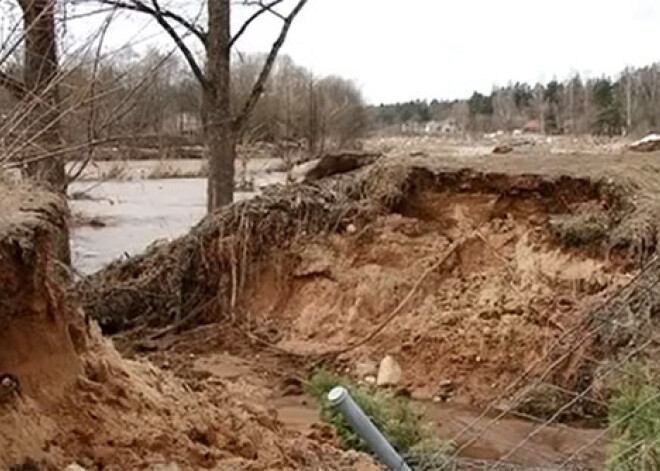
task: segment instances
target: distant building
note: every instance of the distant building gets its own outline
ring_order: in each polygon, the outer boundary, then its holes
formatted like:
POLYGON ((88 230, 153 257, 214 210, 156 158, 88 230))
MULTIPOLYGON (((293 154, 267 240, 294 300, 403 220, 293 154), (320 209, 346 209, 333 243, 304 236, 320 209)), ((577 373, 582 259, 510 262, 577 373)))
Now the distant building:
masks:
POLYGON ((201 120, 197 113, 182 112, 165 118, 163 128, 166 133, 186 135, 195 134, 201 130, 201 120))
POLYGON ((426 123, 425 129, 425 133, 428 134, 436 134, 441 132, 442 128, 442 123, 437 121, 428 121, 430 122, 426 123))
POLYGON ((443 121, 439 131, 443 134, 457 134, 462 131, 461 126, 453 119, 448 119, 443 121))
POLYGON ((405 134, 424 134, 426 128, 425 124, 412 121, 401 123, 401 132, 405 134))
POLYGON ((460 133, 461 129, 457 122, 451 118, 443 121, 429 121, 425 123, 420 123, 411 121, 401 124, 401 132, 413 134, 438 135, 450 135, 460 133))

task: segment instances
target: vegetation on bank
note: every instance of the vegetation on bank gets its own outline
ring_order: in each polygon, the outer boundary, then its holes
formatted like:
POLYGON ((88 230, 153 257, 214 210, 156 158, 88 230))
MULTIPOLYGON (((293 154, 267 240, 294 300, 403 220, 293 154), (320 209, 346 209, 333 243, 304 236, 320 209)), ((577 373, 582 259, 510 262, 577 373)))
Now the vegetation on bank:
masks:
POLYGON ((607 449, 607 458, 606 469, 610 471, 631 471, 660 469, 660 372, 648 363, 632 362, 622 367, 620 375, 613 381, 614 393, 610 404, 609 417, 610 442, 607 449))
POLYGON ((376 426, 399 452, 407 456, 434 455, 449 451, 451 447, 434 438, 430 426, 423 422, 421 413, 408 398, 397 396, 388 392, 358 385, 346 378, 338 376, 326 370, 319 370, 312 375, 307 385, 307 392, 319 401, 321 419, 335 428, 341 445, 344 449, 353 449, 366 452, 370 451, 365 443, 353 430, 344 416, 331 405, 327 398, 328 392, 337 386, 345 387, 355 401, 376 426))

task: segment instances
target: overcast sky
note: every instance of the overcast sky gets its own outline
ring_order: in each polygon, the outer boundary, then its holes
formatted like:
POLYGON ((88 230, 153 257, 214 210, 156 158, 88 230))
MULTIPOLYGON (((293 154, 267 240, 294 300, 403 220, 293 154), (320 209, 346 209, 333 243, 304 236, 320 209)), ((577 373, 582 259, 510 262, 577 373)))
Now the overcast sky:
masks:
MULTIPOLYGON (((528 0, 311 0, 294 25, 283 50, 298 63, 321 75, 336 74, 355 80, 370 103, 437 98, 446 99, 468 97, 475 89, 487 94, 494 85, 504 85, 511 81, 547 81, 554 78, 563 79, 575 72, 592 76, 617 73, 627 66, 647 65, 660 60, 660 0, 553 0, 543 2, 528 0)), ((238 44, 242 52, 264 51, 269 47, 277 32, 275 20, 264 20, 238 44)), ((147 34, 158 35, 159 30, 144 27, 146 19, 133 19, 114 28, 113 36, 126 38, 130 31, 138 31, 145 39, 147 34)), ((170 46, 163 35, 155 40, 161 44, 170 46)), ((234 23, 238 25, 241 15, 238 11, 234 23)))

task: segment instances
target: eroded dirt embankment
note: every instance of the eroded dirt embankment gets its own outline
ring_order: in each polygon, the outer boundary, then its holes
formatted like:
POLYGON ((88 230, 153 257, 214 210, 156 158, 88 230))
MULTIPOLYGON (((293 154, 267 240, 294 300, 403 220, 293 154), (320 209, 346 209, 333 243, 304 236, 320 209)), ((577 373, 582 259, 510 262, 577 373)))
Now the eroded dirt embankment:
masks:
MULTIPOLYGON (((615 183, 581 178, 433 170, 419 167, 384 165, 310 185, 294 185, 230 206, 207 218, 188 235, 95 274, 76 287, 90 315, 99 320, 107 333, 119 333, 117 340, 127 352, 144 354, 200 388, 215 375, 197 364, 220 354, 247 360, 247 390, 255 377, 278 390, 261 398, 275 405, 280 395, 298 394, 308 366, 324 361, 361 381, 374 381, 378 362, 389 353, 402 366, 403 376, 395 387, 419 400, 445 400, 454 406, 507 408, 534 383, 580 393, 593 382, 597 336, 584 336, 595 308, 631 279, 653 233, 652 226, 626 225, 633 207, 615 183), (622 239, 632 250, 621 250, 622 239)), ((559 462, 590 438, 580 431, 569 431, 553 444, 556 452, 548 453, 548 443, 530 444, 512 455, 517 463, 539 465, 559 462)), ((471 458, 498 459, 523 440, 528 428, 522 427, 513 442, 493 444, 478 436, 468 448, 471 458)), ((590 392, 557 420, 603 414, 603 398, 590 392)), ((579 457, 600 465, 601 442, 579 457)), ((543 422, 555 410, 525 410, 543 422)), ((497 438, 506 431, 497 424, 488 433, 497 438)), ((453 439, 456 431, 440 429, 442 439, 453 439)), ((568 398, 551 396, 562 407, 568 398)))
POLYGON ((53 278, 53 258, 49 249, 64 219, 66 207, 58 198, 35 189, 12 186, 0 190, 0 233, 0 449, 0 468, 60 470, 75 462, 90 470, 165 469, 156 467, 173 464, 169 469, 195 470, 202 469, 270 470, 325 469, 374 469, 369 461, 358 455, 347 455, 328 444, 285 429, 273 411, 256 403, 253 390, 230 387, 222 378, 194 389, 185 382, 145 361, 127 361, 118 354, 111 343, 103 338, 94 323, 90 323, 53 278))
POLYGON ((299 358, 334 360, 355 372, 359 364, 371 364, 392 353, 404 368, 401 386, 424 397, 451 396, 454 400, 482 405, 519 391, 535 378, 575 391, 591 381, 587 354, 592 345, 578 338, 587 313, 630 277, 634 266, 620 249, 621 240, 634 247, 651 245, 633 243, 638 225, 625 226, 631 206, 622 188, 610 182, 581 178, 433 170, 421 167, 382 165, 313 185, 294 185, 229 207, 207 218, 187 236, 98 273, 78 287, 88 311, 110 333, 138 327, 141 349, 159 348, 151 341, 207 323, 221 322, 227 334, 227 348, 249 353, 251 347, 235 337, 251 338, 299 358), (553 364, 550 374, 540 374, 553 364))
MULTIPOLYGON (((565 215, 606 213, 612 204, 596 185, 586 180, 566 179, 553 182, 537 177, 507 177, 500 175, 450 174, 418 182, 417 188, 389 212, 330 235, 300 237, 288 248, 268 258, 241 298, 237 309, 263 337, 284 350, 311 356, 331 351, 353 374, 374 375, 373 366, 386 354, 393 355, 404 369, 401 385, 420 398, 449 397, 464 403, 486 405, 501 394, 533 365, 526 378, 510 394, 539 375, 557 355, 548 356, 549 346, 566 332, 576 328, 583 320, 583 313, 629 277, 623 268, 595 245, 586 250, 564 248, 552 230, 551 219, 565 215)), ((581 380, 580 361, 571 364, 572 357, 545 380, 574 391, 581 380)))
MULTIPOLYGON (((605 416, 608 394, 601 386, 600 367, 617 353, 608 346, 612 340, 626 348, 632 333, 612 326, 629 326, 636 341, 653 331, 630 323, 610 322, 613 307, 635 297, 642 300, 624 312, 634 319, 652 319, 660 298, 638 282, 658 275, 657 263, 640 279, 638 266, 656 252, 658 236, 657 191, 621 180, 455 171, 387 163, 309 185, 291 185, 227 207, 205 219, 187 235, 173 242, 155 246, 141 256, 112 265, 79 284, 73 292, 83 299, 86 310, 130 354, 146 355, 196 388, 204 389, 216 375, 197 364, 224 354, 250 364, 235 383, 255 393, 254 378, 271 392, 258 395, 264 403, 276 404, 280 395, 301 394, 301 380, 321 361, 367 383, 374 381, 379 360, 391 354, 401 366, 403 373, 395 388, 420 400, 448 401, 451 407, 489 408, 487 416, 511 409, 534 416, 538 423, 605 416), (649 315, 635 316, 639 306, 649 315)), ((470 458, 498 459, 511 451, 517 463, 538 465, 556 463, 572 455, 578 443, 591 442, 590 433, 571 429, 553 444, 526 442, 527 427, 520 427, 515 443, 488 445, 476 430, 467 430, 458 444, 476 452, 470 458), (472 445, 463 440, 473 432, 477 435, 472 445), (512 450, 524 440, 524 449, 512 450)), ((602 460, 602 442, 594 443, 582 456, 598 469, 602 460)), ((496 419, 487 433, 496 439, 507 432, 496 419)))

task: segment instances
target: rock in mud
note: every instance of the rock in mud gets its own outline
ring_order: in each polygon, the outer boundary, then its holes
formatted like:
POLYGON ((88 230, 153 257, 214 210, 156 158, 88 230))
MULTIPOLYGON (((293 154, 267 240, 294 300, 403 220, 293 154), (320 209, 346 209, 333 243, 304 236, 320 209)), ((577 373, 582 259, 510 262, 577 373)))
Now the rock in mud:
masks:
POLYGON ((63 470, 66 471, 86 471, 86 469, 76 463, 72 463, 63 470))
POLYGON ((381 361, 376 382, 377 386, 395 386, 401 381, 402 373, 401 368, 392 355, 388 355, 381 361))
POLYGON ((375 362, 367 360, 368 361, 363 361, 356 363, 355 368, 355 375, 360 379, 364 379, 369 376, 375 376, 378 371, 378 366, 375 362))

